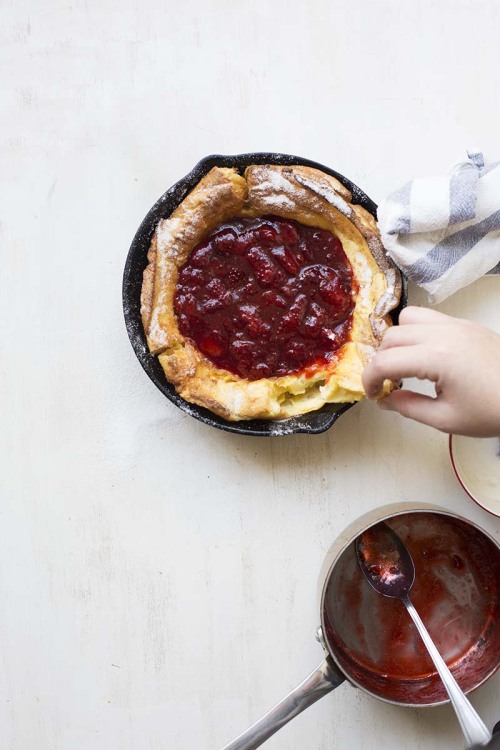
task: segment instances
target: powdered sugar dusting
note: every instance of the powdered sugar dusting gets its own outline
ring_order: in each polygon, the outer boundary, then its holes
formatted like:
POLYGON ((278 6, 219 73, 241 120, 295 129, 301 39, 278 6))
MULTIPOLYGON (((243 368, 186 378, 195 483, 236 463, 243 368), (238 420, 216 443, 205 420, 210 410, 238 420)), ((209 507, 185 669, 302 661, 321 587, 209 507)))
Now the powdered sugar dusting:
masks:
POLYGON ((167 299, 168 280, 176 267, 179 257, 191 241, 195 231, 193 225, 178 217, 170 217, 159 222, 156 229, 157 237, 156 274, 157 278, 156 287, 159 291, 158 296, 152 310, 148 334, 151 341, 156 349, 167 346, 169 342, 167 333, 159 321, 159 316, 165 312, 165 306, 167 299))
POLYGON ((284 193, 290 193, 290 182, 284 176, 281 170, 275 170, 268 168, 265 172, 266 177, 251 187, 252 196, 258 199, 263 203, 271 207, 279 207, 293 210, 295 203, 289 196, 284 193))
POLYGON ((159 325, 157 311, 155 310, 152 316, 149 328, 149 337, 154 343, 155 350, 163 346, 167 346, 168 342, 167 335, 164 329, 159 325))
POLYGON ((394 269, 389 269, 386 274, 387 289, 377 303, 374 313, 379 316, 382 317, 386 316, 396 305, 398 301, 397 288, 397 271, 394 269))
POLYGON ((305 187, 306 187, 324 199, 342 213, 346 218, 351 218, 353 212, 352 209, 343 198, 339 195, 329 186, 323 183, 317 183, 312 181, 300 174, 294 174, 295 180, 305 187))
POLYGON ((164 257, 174 260, 178 257, 179 250, 189 238, 192 230, 189 224, 179 218, 172 217, 159 222, 157 231, 158 253, 164 253, 164 257))
POLYGON ((295 418, 291 418, 281 421, 277 421, 270 423, 270 427, 269 434, 272 436, 281 436, 296 433, 300 431, 301 422, 295 418))
POLYGON ((371 284, 373 276, 368 260, 360 252, 356 258, 356 279, 359 285, 358 298, 358 305, 361 304, 365 310, 370 308, 370 298, 371 284))

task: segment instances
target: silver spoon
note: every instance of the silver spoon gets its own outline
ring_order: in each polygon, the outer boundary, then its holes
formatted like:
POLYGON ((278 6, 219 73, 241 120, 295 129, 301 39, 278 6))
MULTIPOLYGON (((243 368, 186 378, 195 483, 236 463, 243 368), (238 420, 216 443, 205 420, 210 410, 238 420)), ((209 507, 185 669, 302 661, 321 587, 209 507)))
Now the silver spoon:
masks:
POLYGON ((356 539, 356 552, 361 569, 371 586, 379 593, 387 597, 400 599, 409 613, 425 645, 448 694, 469 747, 478 747, 486 745, 491 739, 491 734, 457 683, 439 652, 409 597, 409 593, 415 579, 415 567, 409 551, 396 533, 386 523, 382 522, 371 527, 356 539))

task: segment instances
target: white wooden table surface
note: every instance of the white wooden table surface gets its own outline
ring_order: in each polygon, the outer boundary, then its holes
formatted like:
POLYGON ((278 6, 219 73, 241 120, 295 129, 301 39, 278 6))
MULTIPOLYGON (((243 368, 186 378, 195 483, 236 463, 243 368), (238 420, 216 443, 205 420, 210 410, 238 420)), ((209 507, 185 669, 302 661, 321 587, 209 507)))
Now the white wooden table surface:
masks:
MULTIPOLYGON (((1 274, 2 410, 0 540, 0 749, 14 750, 218 750, 313 669, 322 657, 313 635, 317 624, 316 581, 325 550, 345 525, 370 508, 386 502, 426 500, 456 510, 499 537, 500 522, 474 505, 457 486, 449 463, 446 436, 362 404, 349 411, 326 435, 263 439, 229 435, 200 424, 168 403, 143 373, 128 342, 121 311, 121 276, 129 244, 145 213, 161 193, 207 154, 275 150, 313 158, 349 176, 377 201, 411 177, 441 171, 464 156, 466 145, 479 145, 488 159, 500 158, 498 89, 500 5, 494 0, 357 0, 264 1, 4 0, 1 5, 1 274)), ((411 710, 388 706, 345 685, 293 721, 267 744, 268 750, 369 748, 453 750, 464 745, 450 708, 411 710)), ((440 308, 481 320, 500 330, 499 277, 482 280, 440 308)), ((471 698, 490 727, 500 718, 499 679, 495 677, 471 698)))

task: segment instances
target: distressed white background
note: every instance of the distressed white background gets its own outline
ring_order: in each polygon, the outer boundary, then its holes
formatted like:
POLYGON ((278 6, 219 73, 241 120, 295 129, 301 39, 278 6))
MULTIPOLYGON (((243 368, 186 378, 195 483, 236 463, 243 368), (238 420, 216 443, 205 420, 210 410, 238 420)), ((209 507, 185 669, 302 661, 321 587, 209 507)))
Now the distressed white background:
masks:
MULTIPOLYGON (((3 0, 0 10, 1 122, 1 339, 0 674, 0 747, 11 750, 217 750, 309 672, 322 657, 313 635, 317 624, 316 579, 325 551, 342 527, 366 510, 392 500, 427 500, 456 510, 498 535, 500 523, 468 501, 451 474, 446 437, 365 404, 350 410, 327 434, 266 440, 227 435, 194 421, 167 402, 141 371, 128 341, 121 313, 121 276, 129 244, 144 214, 161 193, 208 153, 276 150, 318 159, 352 178, 376 200, 414 175, 443 171, 475 144, 491 159, 500 157, 498 93, 500 5, 493 0, 357 0, 264 1, 3 0)), ((268 742, 269 750, 366 748, 451 750, 464 745, 450 708, 413 711, 387 706, 345 685, 306 712, 268 742)), ((482 280, 441 308, 500 326, 499 277, 482 280)), ((499 681, 497 676, 471 698, 490 726, 500 718, 499 681)))

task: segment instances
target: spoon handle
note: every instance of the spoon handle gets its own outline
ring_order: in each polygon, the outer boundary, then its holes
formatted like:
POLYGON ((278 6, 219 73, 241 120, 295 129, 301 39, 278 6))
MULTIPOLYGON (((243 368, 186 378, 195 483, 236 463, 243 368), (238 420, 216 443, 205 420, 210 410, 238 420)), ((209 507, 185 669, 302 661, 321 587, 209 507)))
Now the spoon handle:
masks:
POLYGON ((408 596, 405 596, 403 601, 421 637, 424 642, 444 685, 456 714, 469 748, 486 745, 491 739, 491 734, 455 680, 444 660, 441 656, 418 613, 408 596))

